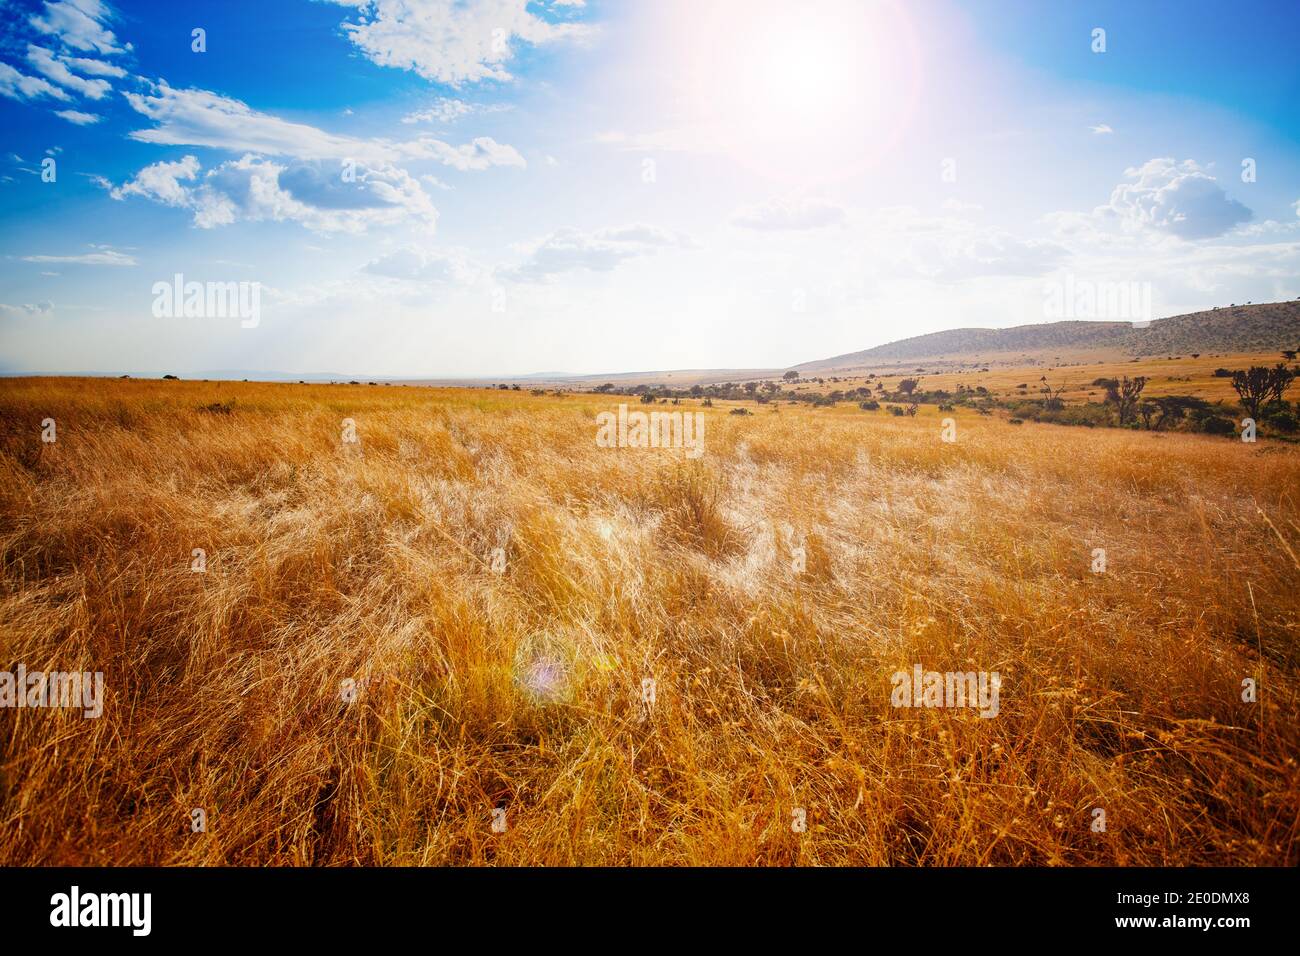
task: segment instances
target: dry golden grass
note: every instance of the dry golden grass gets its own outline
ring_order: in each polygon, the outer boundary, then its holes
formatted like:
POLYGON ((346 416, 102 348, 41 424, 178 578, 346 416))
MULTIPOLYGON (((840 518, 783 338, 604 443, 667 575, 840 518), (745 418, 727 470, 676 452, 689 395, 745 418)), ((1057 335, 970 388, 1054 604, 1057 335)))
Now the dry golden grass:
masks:
MULTIPOLYGON (((1068 402, 1103 401, 1105 389, 1091 384, 1095 379, 1144 376, 1149 380, 1142 396, 1191 395, 1210 401, 1224 401, 1234 405, 1239 401, 1229 378, 1214 376, 1216 368, 1245 369, 1253 365, 1272 366, 1284 360, 1280 352, 1188 355, 1169 357, 1144 357, 1134 360, 1117 356, 1102 358, 1085 353, 1074 353, 1062 352, 1057 360, 1045 354, 1039 364, 991 364, 988 372, 976 370, 953 371, 951 362, 920 361, 892 364, 880 370, 879 379, 892 392, 903 378, 920 378, 924 389, 955 391, 960 384, 972 389, 982 386, 997 398, 1040 397, 1041 377, 1045 376, 1054 389, 1064 387, 1061 397, 1068 402), (1029 386, 1027 396, 1016 387, 1022 384, 1029 386), (915 368, 928 369, 919 374, 915 368)), ((858 372, 846 377, 834 372, 808 373, 807 378, 824 378, 823 384, 803 383, 812 391, 826 392, 876 384, 858 372)))
POLYGON ((0 384, 0 668, 103 670, 107 704, 100 720, 65 710, 0 710, 0 864, 1297 864, 1300 587, 1300 455, 1294 447, 1195 436, 1023 426, 958 412, 958 443, 943 444, 933 410, 907 420, 840 409, 763 408, 750 418, 707 410, 706 454, 696 463, 673 451, 596 448, 594 417, 619 399, 405 388, 15 379, 0 384), (919 663, 932 670, 999 670, 1003 679, 1000 715, 890 707, 890 673, 919 663), (807 571, 790 572, 790 544, 807 543, 807 571), (341 419, 355 419, 360 445, 341 444, 341 419), (40 443, 43 418, 57 419, 58 443, 40 443), (1108 572, 1090 573, 1091 550, 1106 548, 1108 572), (495 546, 509 558, 500 576, 484 563, 495 546), (639 704, 644 678, 657 682, 648 716, 639 704), (1259 681, 1259 703, 1241 701, 1245 677, 1259 681), (507 807, 507 832, 492 832, 491 809, 507 807), (190 809, 207 810, 207 832, 191 832, 190 809), (207 551, 207 573, 190 571, 192 549, 207 551), (808 832, 791 831, 796 807, 806 808, 808 832), (1107 831, 1091 831, 1095 807, 1106 809, 1107 831), (340 698, 344 680, 359 682, 354 704, 340 698), (230 415, 198 410, 233 399, 230 415))

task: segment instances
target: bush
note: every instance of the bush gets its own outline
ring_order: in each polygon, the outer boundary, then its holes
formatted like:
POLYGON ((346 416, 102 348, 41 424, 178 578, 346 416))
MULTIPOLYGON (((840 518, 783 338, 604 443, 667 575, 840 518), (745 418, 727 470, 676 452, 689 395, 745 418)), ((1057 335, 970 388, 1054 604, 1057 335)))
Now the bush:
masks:
POLYGON ((880 409, 880 402, 873 400, 859 402, 859 406, 862 410, 873 411, 880 409))
POLYGON ((1216 415, 1212 415, 1199 419, 1196 423, 1197 429, 1205 433, 1215 435, 1230 435, 1235 433, 1236 426, 1232 420, 1216 415))
POLYGON ((1019 425, 1023 424, 1023 420, 1019 418, 1012 418, 1008 419, 1008 424, 1019 425))
POLYGON ((1289 434, 1296 432, 1300 425, 1295 416, 1290 411, 1280 410, 1268 414, 1264 417, 1263 422, 1267 429, 1289 434))

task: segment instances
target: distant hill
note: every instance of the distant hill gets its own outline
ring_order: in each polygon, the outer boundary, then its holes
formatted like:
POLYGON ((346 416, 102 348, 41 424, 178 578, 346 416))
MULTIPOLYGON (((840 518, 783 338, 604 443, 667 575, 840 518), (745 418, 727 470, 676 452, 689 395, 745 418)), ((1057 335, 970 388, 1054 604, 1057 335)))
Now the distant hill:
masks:
POLYGON ((1145 329, 1128 322, 1094 321, 1064 321, 996 329, 964 328, 916 336, 866 350, 793 366, 802 373, 864 367, 902 361, 967 358, 993 360, 1000 356, 1018 356, 1030 353, 1077 351, 1112 352, 1129 357, 1212 352, 1262 352, 1300 348, 1300 301, 1282 302, 1228 307, 1153 320, 1145 329))

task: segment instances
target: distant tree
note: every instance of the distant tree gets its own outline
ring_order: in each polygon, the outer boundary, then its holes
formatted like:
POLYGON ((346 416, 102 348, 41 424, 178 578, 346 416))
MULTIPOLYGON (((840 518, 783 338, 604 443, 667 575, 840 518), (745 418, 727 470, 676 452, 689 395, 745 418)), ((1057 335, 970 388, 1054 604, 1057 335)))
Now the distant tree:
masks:
POLYGON ((907 396, 911 396, 915 390, 919 387, 920 379, 904 378, 898 383, 898 392, 907 396))
POLYGON ((1158 397, 1152 400, 1158 413, 1154 423, 1154 430, 1159 431, 1167 424, 1172 424, 1182 420, 1189 411, 1204 409, 1208 407, 1204 400, 1194 396, 1176 395, 1158 397))
POLYGON ((1245 371, 1237 370, 1232 373, 1232 384, 1239 396, 1242 405, 1250 417, 1258 419, 1261 406, 1270 401, 1281 401, 1284 393, 1291 386, 1296 374, 1280 363, 1273 368, 1254 366, 1245 371))
POLYGON ((1281 353, 1283 357, 1289 361, 1294 361, 1297 357, 1297 350, 1285 350, 1281 353))
POLYGON ((1138 376, 1131 380, 1125 375, 1120 381, 1111 380, 1107 387, 1106 402, 1115 405, 1120 425, 1125 425, 1132 417, 1140 395, 1147 381, 1144 376, 1138 376))
POLYGON ((798 379, 801 374, 797 371, 792 369, 785 372, 782 376, 783 380, 790 381, 798 379))
POLYGON ((1281 404, 1283 401, 1285 392, 1293 383, 1297 376, 1297 372, 1288 368, 1282 363, 1278 363, 1272 370, 1272 379, 1270 391, 1270 401, 1281 404))
POLYGON ((743 387, 745 392, 752 395, 757 391, 758 383, 754 381, 745 382, 743 387))
POLYGON ((1067 386, 1063 384, 1054 390, 1044 375, 1040 380, 1043 387, 1039 390, 1044 396, 1044 406, 1049 409, 1058 410, 1064 407, 1064 403, 1060 396, 1067 386))

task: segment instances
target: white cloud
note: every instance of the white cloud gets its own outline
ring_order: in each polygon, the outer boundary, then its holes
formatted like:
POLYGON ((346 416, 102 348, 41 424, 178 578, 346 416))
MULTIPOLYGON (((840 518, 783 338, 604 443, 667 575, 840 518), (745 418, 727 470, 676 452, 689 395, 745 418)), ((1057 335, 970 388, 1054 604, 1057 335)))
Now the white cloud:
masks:
POLYGON ((0 312, 16 315, 42 315, 50 313, 53 308, 53 304, 48 301, 42 301, 34 304, 25 304, 16 306, 0 303, 0 312))
POLYGON ((1091 126, 1089 128, 1094 134, 1103 135, 1113 134, 1113 130, 1108 124, 1101 124, 1097 125, 1091 126))
POLYGON ((47 96, 62 101, 71 100, 66 92, 42 78, 27 76, 5 63, 0 62, 0 95, 17 100, 28 100, 43 96, 47 96))
POLYGON ((507 111, 513 108, 510 104, 476 104, 453 98, 443 97, 436 100, 427 108, 409 113, 401 118, 401 122, 408 125, 423 122, 451 123, 466 116, 507 111))
POLYGON ((43 15, 33 15, 28 22, 40 32, 57 37, 67 46, 84 51, 96 51, 103 54, 122 52, 113 33, 106 26, 113 17, 107 5, 100 0, 44 0, 43 15))
POLYGON ((69 256, 34 255, 22 257, 23 261, 42 263, 58 263, 113 266, 134 266, 139 264, 134 257, 111 250, 101 248, 98 252, 69 256))
POLYGON ((124 78, 127 74, 125 69, 101 60, 76 57, 62 57, 63 62, 73 69, 85 75, 119 78, 124 78))
MULTIPOLYGON (((158 162, 142 169, 135 178, 109 191, 112 199, 121 200, 131 196, 141 196, 167 205, 181 207, 188 206, 190 202, 188 189, 181 181, 194 181, 201 167, 195 156, 187 156, 176 162, 158 162)), ((97 182, 102 185, 108 181, 100 177, 97 182)))
POLYGON ((471 4, 455 0, 378 0, 365 4, 350 0, 333 0, 344 5, 358 8, 357 20, 343 22, 342 31, 376 65, 412 70, 425 79, 456 86, 488 79, 505 81, 512 78, 506 66, 513 56, 512 42, 518 40, 535 46, 563 39, 580 39, 590 36, 594 29, 584 24, 548 22, 528 11, 528 0, 480 0, 471 4))
POLYGON ((526 167, 526 162, 521 154, 512 146, 498 143, 490 137, 476 137, 472 142, 457 147, 431 138, 424 138, 401 145, 401 153, 410 158, 429 158, 438 160, 444 164, 460 170, 481 170, 494 166, 509 166, 526 167))
POLYGON ((606 273, 627 259, 654 254, 664 249, 675 248, 684 249, 695 248, 696 244, 690 238, 675 232, 641 224, 632 224, 587 233, 571 228, 557 230, 529 247, 527 258, 518 266, 504 272, 505 277, 523 281, 539 281, 566 271, 583 270, 606 273))
POLYGON ((481 271, 469 261, 462 252, 451 250, 437 250, 414 246, 407 246, 388 253, 367 263, 362 269, 370 274, 387 278, 425 282, 442 282, 469 283, 474 281, 481 271))
POLYGON ((71 89, 92 100, 99 100, 111 90, 111 85, 104 79, 86 79, 74 74, 62 60, 56 57, 52 51, 34 44, 28 44, 27 59, 40 73, 62 86, 71 89))
POLYGON ((1133 231, 1152 229, 1186 239, 1200 239, 1221 235, 1233 227, 1250 220, 1254 213, 1241 203, 1228 197, 1222 187, 1193 161, 1177 162, 1171 158, 1151 159, 1141 167, 1125 170, 1125 177, 1135 182, 1117 184, 1108 203, 1095 211, 1098 218, 1118 222, 1123 229, 1133 231))
POLYGON ((764 231, 787 231, 806 230, 841 224, 845 221, 845 212, 843 208, 826 200, 814 198, 804 198, 793 200, 782 200, 742 209, 733 216, 732 223, 743 228, 764 231))
POLYGON ((164 205, 192 211, 194 225, 204 229, 246 221, 295 221, 316 232, 364 232, 369 226, 413 222, 432 233, 438 213, 419 183, 403 170, 385 165, 374 166, 358 165, 353 179, 346 180, 339 169, 318 161, 294 160, 281 164, 249 153, 238 160, 223 163, 200 176, 201 168, 196 156, 187 156, 176 162, 158 162, 141 170, 133 179, 110 191, 113 199, 123 200, 136 195, 164 205))
POLYGON ((434 121, 442 123, 449 123, 474 111, 474 105, 461 100, 452 98, 439 98, 427 109, 410 113, 403 117, 401 122, 405 124, 413 124, 419 122, 434 121))
POLYGON ((366 154, 376 152, 362 141, 349 137, 332 135, 309 125, 290 122, 252 109, 242 102, 206 90, 173 88, 162 82, 149 94, 123 93, 132 108, 157 124, 155 128, 131 132, 131 139, 155 144, 206 146, 240 152, 253 152, 314 158, 368 158, 366 154))
POLYGON ((91 125, 99 122, 103 118, 97 115, 75 110, 62 110, 55 111, 55 115, 77 125, 91 125))
POLYGON ((1068 260, 1071 251, 1060 242, 1034 238, 1020 238, 1002 230, 976 224, 968 220, 946 217, 926 217, 909 207, 895 207, 877 211, 871 218, 872 227, 857 248, 857 255, 880 274, 895 278, 925 279, 947 283, 998 276, 1033 277, 1047 274, 1068 260))
POLYGON ((526 166, 523 157, 512 146, 498 143, 490 137, 480 137, 458 147, 427 136, 399 143, 381 139, 367 140, 332 134, 306 124, 293 123, 253 109, 244 103, 206 90, 173 88, 162 82, 150 94, 124 93, 131 107, 157 124, 154 128, 130 133, 131 139, 163 145, 206 146, 244 153, 248 152, 305 159, 352 160, 376 166, 402 160, 432 159, 460 170, 480 170, 495 166, 526 166))

